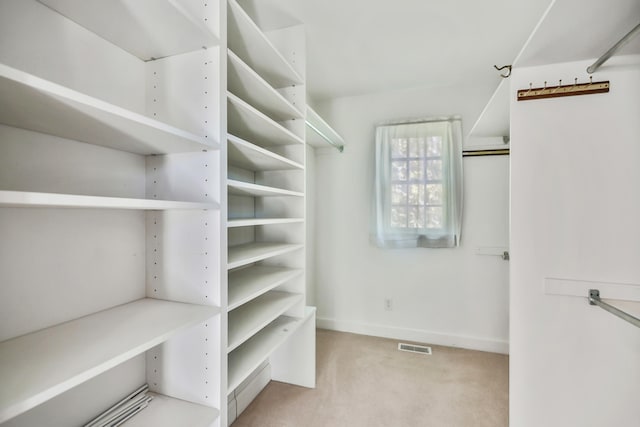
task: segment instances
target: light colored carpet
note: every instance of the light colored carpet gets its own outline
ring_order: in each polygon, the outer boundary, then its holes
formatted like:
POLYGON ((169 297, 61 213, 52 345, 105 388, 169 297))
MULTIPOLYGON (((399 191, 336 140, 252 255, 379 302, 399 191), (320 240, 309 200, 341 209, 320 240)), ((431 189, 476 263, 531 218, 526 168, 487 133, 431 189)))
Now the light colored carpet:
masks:
POLYGON ((397 351, 398 341, 380 338, 322 330, 317 330, 317 389, 309 389, 272 381, 258 396, 236 421, 232 427, 399 427, 410 426, 433 427, 508 427, 508 356, 504 355, 445 347, 432 346, 433 355, 428 356, 397 351))

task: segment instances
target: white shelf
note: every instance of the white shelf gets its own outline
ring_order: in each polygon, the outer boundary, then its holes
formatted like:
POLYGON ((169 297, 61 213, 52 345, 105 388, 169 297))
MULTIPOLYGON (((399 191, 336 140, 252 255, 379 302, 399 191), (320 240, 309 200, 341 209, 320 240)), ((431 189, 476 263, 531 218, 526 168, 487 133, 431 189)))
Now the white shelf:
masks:
POLYGON ((509 119, 510 111, 509 90, 510 84, 507 79, 503 79, 493 94, 469 133, 469 137, 504 137, 510 135, 510 124, 509 119))
POLYGON ((244 196, 260 197, 279 196, 287 196, 302 197, 305 195, 301 192, 299 192, 271 187, 229 179, 227 181, 229 194, 244 196))
POLYGON ((277 291, 270 291, 228 313, 228 344, 227 351, 231 352, 240 345, 294 305, 303 299, 303 295, 294 293, 277 291))
POLYGON ((18 415, 165 341, 186 328, 197 324, 219 313, 219 308, 158 300, 145 298, 0 343, 0 423, 18 415))
POLYGON ((269 243, 256 242, 258 243, 252 243, 228 247, 228 269, 232 269, 277 256, 301 249, 305 246, 301 244, 269 243))
POLYGON ((306 123, 308 130, 306 134, 306 143, 316 147, 325 147, 329 144, 335 147, 340 151, 343 151, 345 144, 344 139, 319 115, 310 107, 306 106, 306 123))
POLYGON ((293 333, 301 323, 301 319, 284 316, 280 316, 234 351, 229 354, 228 359, 228 392, 232 391, 236 388, 276 349, 293 333))
POLYGON ((219 43, 218 39, 206 26, 201 11, 196 10, 196 2, 177 2, 170 0, 84 0, 80 2, 73 0, 38 0, 94 33, 145 61, 197 50, 203 47, 212 47, 219 43))
POLYGON ((233 135, 228 135, 227 155, 230 164, 253 171, 267 171, 304 169, 304 166, 294 161, 253 144, 233 135))
POLYGON ((209 144, 204 138, 133 112, 4 65, 0 63, 0 123, 11 126, 92 144, 144 155, 183 152, 203 151, 218 148, 209 144))
POLYGON ((147 407, 123 424, 124 427, 173 427, 177 426, 192 427, 209 427, 219 418, 219 412, 217 409, 173 398, 168 396, 150 392, 148 395, 153 396, 153 400, 149 403, 147 407))
POLYGON ((32 192, 8 191, 0 191, 0 207, 31 207, 54 208, 89 208, 112 209, 151 210, 173 210, 178 209, 201 210, 215 210, 219 209, 219 205, 215 203, 188 202, 146 199, 139 199, 112 197, 108 197, 32 192))
POLYGON ((228 222, 228 228, 269 225, 287 224, 300 223, 304 222, 304 218, 244 218, 242 219, 230 219, 228 222))
MULTIPOLYGON (((598 58, 638 23, 638 14, 640 6, 637 0, 622 0, 616 3, 616 7, 608 9, 606 14, 602 14, 600 8, 592 7, 584 7, 581 0, 552 1, 526 42, 512 62, 514 69, 548 64, 568 62, 598 58), (566 37, 567 21, 571 21, 571 28, 590 28, 589 37, 566 37), (581 13, 574 13, 579 8, 581 13)), ((509 136, 510 81, 503 79, 469 133, 469 137, 498 137, 509 136)), ((619 55, 640 53, 640 38, 636 38, 620 50, 619 55)), ((542 82, 536 82, 533 86, 542 84, 542 82)))
MULTIPOLYGON (((640 3, 636 0, 617 0, 612 8, 598 7, 591 3, 587 4, 580 0, 552 1, 512 64, 516 68, 588 60, 594 60, 602 55, 638 24, 638 18, 640 14, 640 3), (567 22, 570 22, 570 29, 574 36, 577 29, 589 28, 589 37, 567 37, 568 30, 567 22), (576 13, 579 7, 580 13, 576 13)), ((616 55, 640 54, 640 38, 636 37, 623 46, 616 55)), ((597 81, 595 74, 593 79, 597 81)))
POLYGON ((235 95, 242 99, 274 120, 281 121, 296 119, 302 119, 305 115, 290 103, 287 99, 272 87, 260 76, 248 66, 235 54, 230 49, 228 52, 228 90, 235 95))
POLYGON ((280 316, 228 355, 228 392, 232 391, 236 388, 265 360, 301 326, 306 321, 315 313, 315 308, 306 307, 304 318, 297 318, 284 316, 280 316))
POLYGON ((231 93, 227 93, 228 117, 228 132, 261 146, 304 144, 304 140, 299 137, 247 103, 231 93))
POLYGON ((269 291, 302 274, 302 270, 268 266, 253 266, 246 268, 229 272, 228 281, 229 285, 228 294, 228 310, 232 310, 245 303, 269 291))
POLYGON ((280 88, 304 83, 304 80, 268 39, 242 8, 235 0, 230 0, 228 11, 228 45, 242 60, 265 79, 272 87, 280 88))

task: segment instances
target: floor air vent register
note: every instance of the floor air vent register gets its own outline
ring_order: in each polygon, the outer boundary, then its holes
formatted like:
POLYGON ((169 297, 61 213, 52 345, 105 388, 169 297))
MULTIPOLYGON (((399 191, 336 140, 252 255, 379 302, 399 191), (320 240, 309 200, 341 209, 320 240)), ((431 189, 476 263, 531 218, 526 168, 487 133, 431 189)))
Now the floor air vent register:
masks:
POLYGON ((398 343, 398 350, 402 351, 422 354, 427 355, 431 355, 432 353, 431 347, 425 346, 417 345, 402 343, 398 343))

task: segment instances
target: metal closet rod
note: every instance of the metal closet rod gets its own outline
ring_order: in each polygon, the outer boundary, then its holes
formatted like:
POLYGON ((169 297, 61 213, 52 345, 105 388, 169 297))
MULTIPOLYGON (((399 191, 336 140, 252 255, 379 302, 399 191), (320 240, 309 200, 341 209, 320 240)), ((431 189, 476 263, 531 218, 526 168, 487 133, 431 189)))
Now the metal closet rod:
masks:
POLYGON ((627 43, 640 32, 640 23, 635 27, 613 46, 599 58, 593 64, 587 68, 587 73, 592 74, 622 47, 627 43))
POLYGON ((590 289, 588 299, 590 305, 596 305, 622 319, 636 326, 636 327, 640 327, 640 319, 635 317, 630 314, 623 311, 601 300, 599 290, 595 289, 590 289))
POLYGON ((332 146, 342 153, 344 150, 344 145, 335 142, 318 129, 318 128, 308 121, 305 121, 307 125, 308 126, 313 130, 323 139, 332 146))

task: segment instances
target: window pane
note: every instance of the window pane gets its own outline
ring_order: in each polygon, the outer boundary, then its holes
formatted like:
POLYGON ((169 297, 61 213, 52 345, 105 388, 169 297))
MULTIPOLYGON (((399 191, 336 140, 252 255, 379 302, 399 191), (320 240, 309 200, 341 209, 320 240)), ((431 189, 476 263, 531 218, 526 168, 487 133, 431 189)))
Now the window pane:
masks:
POLYGON ((392 204, 400 204, 405 205, 407 202, 407 186, 402 184, 393 184, 391 190, 392 188, 391 196, 392 204))
POLYGON ((407 211, 406 207, 391 207, 391 227, 399 228, 406 228, 407 220, 407 211))
POLYGON ((426 228, 430 228, 434 229, 439 228, 443 228, 443 207, 427 207, 426 210, 426 228))
POLYGON ((440 136, 432 136, 427 138, 427 157, 438 157, 442 156, 442 140, 440 136))
POLYGON ((424 193, 425 189, 423 184, 409 184, 408 200, 408 204, 413 205, 420 205, 424 204, 424 193))
POLYGON ((425 228, 426 222, 426 209, 424 206, 420 206, 418 209, 419 215, 419 221, 418 219, 419 228, 425 228))
POLYGON ((407 140, 403 138, 399 138, 397 139, 393 139, 391 143, 392 151, 392 157, 394 158, 398 158, 407 157, 407 140))
POLYGON ((427 184, 427 201, 426 201, 428 205, 439 205, 443 203, 443 188, 442 184, 427 184))
POLYGON ((407 161, 392 161, 392 181, 407 181, 407 161))
POLYGON ((422 138, 409 138, 409 156, 414 158, 419 157, 424 157, 425 153, 424 154, 425 146, 425 140, 422 138))
POLYGON ((423 176, 424 162, 423 160, 411 160, 413 161, 409 161, 409 179, 413 181, 418 180, 424 180, 423 176))
POLYGON ((408 212, 408 227, 411 228, 420 228, 420 221, 419 208, 416 206, 412 206, 414 207, 409 207, 408 212))
POLYGON ((428 160, 427 163, 427 171, 426 169, 427 180, 433 181, 434 180, 442 180, 442 160, 428 160))

